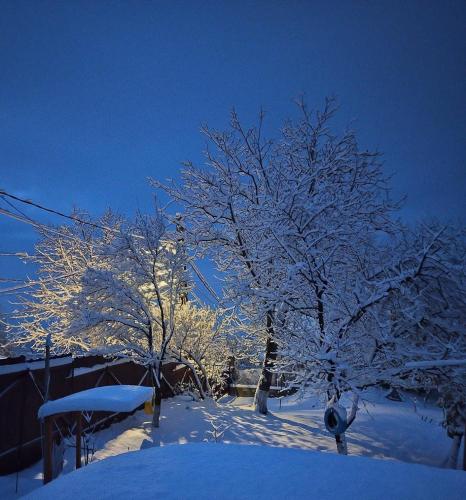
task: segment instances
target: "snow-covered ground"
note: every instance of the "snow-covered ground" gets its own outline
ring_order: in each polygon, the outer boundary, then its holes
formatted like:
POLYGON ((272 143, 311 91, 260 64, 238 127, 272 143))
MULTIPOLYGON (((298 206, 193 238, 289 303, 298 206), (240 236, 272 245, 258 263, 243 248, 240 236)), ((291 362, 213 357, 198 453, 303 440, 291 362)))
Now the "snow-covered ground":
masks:
MULTIPOLYGON (((214 426, 218 428, 218 433, 225 432, 216 440, 228 444, 247 444, 306 449, 316 451, 335 452, 334 440, 325 430, 322 420, 323 408, 311 399, 296 401, 292 396, 281 401, 274 399, 270 401, 271 415, 261 416, 254 413, 250 406, 251 400, 246 398, 226 399, 218 405, 210 400, 197 402, 183 396, 163 401, 160 429, 152 429, 150 416, 141 411, 114 425, 96 434, 96 461, 131 451, 174 444, 182 444, 215 440, 213 434, 214 426)), ((416 410, 412 401, 396 402, 387 400, 380 391, 369 394, 347 436, 350 454, 441 467, 445 465, 451 441, 439 424, 441 417, 440 410, 418 403, 416 410)), ((41 464, 39 463, 19 473, 18 494, 22 495, 33 490, 41 485, 41 464)), ((15 498, 16 474, 0 477, 0 499, 15 498)), ((462 472, 435 471, 431 474, 439 474, 446 486, 458 474, 466 480, 466 475, 462 472)), ((69 459, 65 466, 65 473, 73 469, 73 449, 67 452, 69 459)), ((211 465, 212 470, 226 466, 216 459, 211 465)), ((305 455, 310 457, 309 471, 313 470, 314 455, 305 455)), ((191 475, 196 475, 197 465, 192 463, 191 475)), ((140 454, 142 468, 144 455, 140 454)), ((230 474, 234 476, 236 471, 230 470, 230 474)), ((439 498, 433 495, 429 498, 439 498)))
POLYGON ((91 465, 72 474, 59 478, 45 487, 34 491, 28 498, 39 500, 66 498, 80 499, 95 498, 99 499, 130 498, 197 499, 215 500, 220 499, 302 499, 333 500, 343 498, 372 500, 387 499, 424 500, 428 498, 463 500, 466 487, 466 478, 461 471, 445 471, 424 466, 374 460, 361 457, 348 457, 301 450, 256 446, 225 445, 217 443, 198 443, 185 446, 176 445, 123 454, 91 465))

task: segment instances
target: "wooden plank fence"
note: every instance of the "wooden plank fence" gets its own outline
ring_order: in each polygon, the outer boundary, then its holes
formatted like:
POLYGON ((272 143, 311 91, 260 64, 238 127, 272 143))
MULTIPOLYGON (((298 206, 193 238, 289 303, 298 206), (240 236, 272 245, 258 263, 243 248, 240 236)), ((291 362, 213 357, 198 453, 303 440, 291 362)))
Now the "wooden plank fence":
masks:
MULTIPOLYGON (((36 413, 44 400, 44 360, 27 360, 23 357, 0 359, 0 474, 8 474, 25 468, 41 458, 41 425, 36 413)), ((109 359, 102 356, 93 356, 83 357, 60 356, 50 358, 50 399, 57 399, 82 390, 105 385, 128 384, 151 385, 146 368, 127 359, 109 359)), ((162 398, 173 395, 174 386, 179 382, 190 380, 194 385, 194 381, 188 368, 177 363, 168 363, 163 367, 161 384, 162 398)), ((106 427, 115 421, 125 418, 128 414, 95 412, 89 416, 83 429, 106 427)), ((54 434, 58 442, 61 435, 66 435, 74 431, 74 422, 60 418, 55 423, 54 434)))

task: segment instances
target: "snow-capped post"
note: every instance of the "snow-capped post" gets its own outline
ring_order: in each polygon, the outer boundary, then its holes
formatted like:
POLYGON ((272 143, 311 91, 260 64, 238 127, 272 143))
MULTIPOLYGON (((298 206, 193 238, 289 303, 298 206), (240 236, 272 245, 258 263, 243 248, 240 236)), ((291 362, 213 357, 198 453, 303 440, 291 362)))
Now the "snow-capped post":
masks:
MULTIPOLYGON (((50 481, 59 475, 63 467, 63 458, 64 442, 60 439, 58 446, 55 440, 53 431, 54 423, 54 416, 48 416, 45 420, 41 419, 42 436, 43 468, 43 476, 44 484, 50 481)), ((50 367, 50 352, 52 345, 52 336, 50 332, 46 336, 45 349, 44 374, 44 404, 48 402, 50 398, 50 382, 51 378, 50 367)), ((79 435, 79 447, 81 438, 79 435)), ((78 450, 78 442, 77 447, 78 450)))
MULTIPOLYGON (((45 484, 49 482, 53 479, 53 455, 53 415, 44 419, 41 419, 42 435, 43 472, 43 483, 45 484)), ((49 333, 46 338, 45 347, 44 376, 44 403, 48 401, 49 397, 50 377, 50 349, 52 345, 51 334, 49 333)))
POLYGON ((49 333, 46 338, 45 346, 45 355, 44 378, 44 402, 47 402, 49 398, 50 384, 50 349, 52 345, 51 333, 49 333))

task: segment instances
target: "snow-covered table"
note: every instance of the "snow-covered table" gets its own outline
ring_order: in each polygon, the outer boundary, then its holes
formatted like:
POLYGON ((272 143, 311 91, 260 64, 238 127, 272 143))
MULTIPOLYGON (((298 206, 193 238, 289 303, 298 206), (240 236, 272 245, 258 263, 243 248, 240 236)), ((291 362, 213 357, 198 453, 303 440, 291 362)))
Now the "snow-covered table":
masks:
POLYGON ((98 387, 75 393, 62 398, 44 403, 39 409, 38 418, 44 419, 45 437, 43 462, 44 466, 44 484, 52 480, 52 458, 53 436, 53 420, 56 415, 71 412, 75 414, 76 422, 76 468, 81 468, 81 412, 86 411, 131 412, 143 403, 152 399, 153 389, 149 387, 130 385, 115 385, 98 387))
POLYGON ((149 387, 130 385, 115 385, 111 386, 104 386, 81 391, 59 399, 47 402, 40 407, 38 413, 39 418, 43 418, 60 413, 80 411, 99 411, 122 412, 130 412, 134 410, 139 406, 152 398, 153 389, 149 387))

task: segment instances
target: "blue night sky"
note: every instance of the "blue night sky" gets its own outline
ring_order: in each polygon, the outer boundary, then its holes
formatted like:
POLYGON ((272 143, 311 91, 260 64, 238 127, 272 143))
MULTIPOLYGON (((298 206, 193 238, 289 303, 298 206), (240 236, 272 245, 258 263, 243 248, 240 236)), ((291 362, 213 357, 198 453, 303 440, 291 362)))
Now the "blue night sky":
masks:
MULTIPOLYGON (((466 182, 465 166, 466 52, 466 1, 340 1, 169 2, 127 1, 2 1, 0 9, 0 187, 68 213, 76 205, 97 216, 109 206, 126 214, 152 209, 152 190, 146 178, 176 176, 182 160, 200 161, 204 140, 198 131, 202 123, 225 129, 229 111, 234 105, 246 123, 252 123, 261 105, 268 111, 268 130, 275 131, 285 117, 295 114, 292 100, 303 92, 310 106, 319 106, 327 95, 336 94, 341 104, 337 128, 353 120, 363 147, 383 151, 387 172, 392 174, 395 195, 408 194, 402 216, 411 221, 425 215, 464 219, 466 182)), ((0 251, 32 251, 34 229, 0 215, 0 251)), ((0 257, 0 277, 24 274, 24 269, 7 257, 0 257)), ((43 221, 62 222, 27 208, 27 213, 43 221)))

